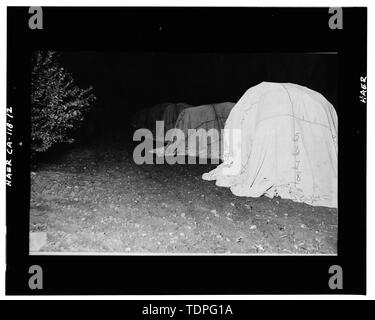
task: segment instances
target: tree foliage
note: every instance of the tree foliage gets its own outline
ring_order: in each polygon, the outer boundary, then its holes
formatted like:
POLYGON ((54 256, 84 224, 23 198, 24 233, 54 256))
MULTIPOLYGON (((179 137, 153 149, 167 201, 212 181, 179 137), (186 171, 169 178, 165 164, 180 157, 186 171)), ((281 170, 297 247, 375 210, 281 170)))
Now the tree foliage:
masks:
POLYGON ((80 126, 91 107, 96 96, 92 92, 92 87, 85 89, 79 88, 76 84, 71 74, 64 69, 58 61, 56 52, 50 51, 39 51, 34 54, 32 64, 31 106, 31 144, 32 156, 39 152, 44 152, 54 145, 64 143, 72 143, 74 140, 73 133, 76 128, 80 126))

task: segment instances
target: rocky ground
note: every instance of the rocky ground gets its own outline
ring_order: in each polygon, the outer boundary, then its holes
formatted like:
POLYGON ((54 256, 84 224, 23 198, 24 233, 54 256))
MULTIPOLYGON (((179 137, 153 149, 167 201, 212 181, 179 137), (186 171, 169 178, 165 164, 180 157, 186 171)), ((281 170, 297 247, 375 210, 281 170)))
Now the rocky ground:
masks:
POLYGON ((243 198, 234 196, 229 189, 216 187, 214 182, 202 181, 201 174, 215 167, 211 165, 136 165, 132 158, 132 148, 120 145, 102 145, 72 148, 61 157, 41 163, 31 174, 30 232, 47 231, 47 241, 40 251, 59 252, 148 253, 176 253, 191 254, 195 253, 222 254, 335 254, 337 250, 338 210, 329 208, 315 207, 278 198, 243 198))

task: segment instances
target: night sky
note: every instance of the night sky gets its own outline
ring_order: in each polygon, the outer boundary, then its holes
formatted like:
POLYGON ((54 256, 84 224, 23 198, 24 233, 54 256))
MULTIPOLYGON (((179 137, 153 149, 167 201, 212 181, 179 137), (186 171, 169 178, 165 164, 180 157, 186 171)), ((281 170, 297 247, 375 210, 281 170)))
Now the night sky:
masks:
POLYGON ((296 53, 200 53, 136 52, 85 52, 60 52, 60 58, 64 67, 71 72, 79 85, 85 87, 92 85, 97 98, 96 115, 91 115, 90 120, 95 122, 102 132, 114 131, 119 132, 126 131, 130 117, 133 113, 141 108, 147 108, 162 102, 183 102, 193 105, 230 101, 236 102, 249 88, 263 81, 282 82, 290 82, 306 86, 321 93, 337 108, 338 78, 336 54, 296 53))

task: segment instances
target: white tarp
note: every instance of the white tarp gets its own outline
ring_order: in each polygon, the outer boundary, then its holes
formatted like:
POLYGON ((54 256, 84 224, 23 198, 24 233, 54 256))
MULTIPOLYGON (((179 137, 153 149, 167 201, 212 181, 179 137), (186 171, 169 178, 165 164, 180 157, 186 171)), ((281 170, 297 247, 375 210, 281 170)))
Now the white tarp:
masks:
MULTIPOLYGON (((188 104, 179 102, 181 103, 170 103, 164 110, 162 117, 159 121, 164 121, 164 131, 161 136, 158 136, 156 131, 152 132, 156 134, 155 135, 157 141, 164 141, 165 136, 164 136, 167 131, 174 128, 177 120, 179 116, 182 111, 188 108, 191 108, 192 106, 188 104)), ((155 125, 154 123, 153 128, 154 130, 155 125)))
POLYGON ((203 180, 215 180, 218 186, 230 187, 232 193, 239 196, 256 197, 263 195, 270 197, 278 196, 316 206, 337 207, 337 157, 338 153, 337 136, 337 115, 333 106, 320 94, 305 87, 289 83, 273 83, 264 82, 249 89, 233 108, 226 122, 224 139, 225 151, 223 157, 224 162, 210 172, 203 175, 203 180), (231 138, 236 136, 230 132, 240 132, 241 140, 231 138))
POLYGON ((143 128, 151 130, 153 135, 153 139, 158 141, 164 140, 164 133, 173 128, 179 115, 181 111, 192 106, 188 104, 184 103, 174 103, 166 102, 155 105, 148 109, 143 109, 139 111, 133 115, 131 123, 132 127, 136 129, 143 128), (162 130, 160 137, 157 136, 156 127, 156 121, 163 121, 164 123, 163 128, 164 132, 162 130))
POLYGON ((222 103, 208 104, 185 109, 181 111, 175 125, 173 136, 179 136, 178 140, 168 143, 166 147, 162 147, 152 151, 160 155, 164 154, 168 156, 170 150, 172 155, 175 151, 179 155, 188 155, 193 157, 220 159, 222 131, 224 129, 225 123, 235 103, 231 102, 224 102, 222 103))
POLYGON ((165 109, 172 103, 168 102, 163 103, 157 104, 150 108, 145 108, 140 110, 134 114, 131 120, 131 124, 133 128, 137 129, 142 128, 151 129, 153 125, 154 126, 155 126, 155 122, 158 121, 162 120, 165 109))

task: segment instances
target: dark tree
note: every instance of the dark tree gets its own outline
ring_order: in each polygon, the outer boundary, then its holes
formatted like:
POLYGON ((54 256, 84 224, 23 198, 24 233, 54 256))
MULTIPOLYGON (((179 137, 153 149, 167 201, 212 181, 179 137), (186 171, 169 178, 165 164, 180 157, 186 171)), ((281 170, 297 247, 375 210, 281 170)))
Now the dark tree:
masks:
POLYGON ((44 152, 54 145, 64 143, 72 143, 74 140, 73 133, 82 123, 93 102, 96 98, 92 92, 92 87, 85 89, 80 88, 76 85, 72 75, 63 68, 58 61, 56 53, 52 51, 38 51, 33 55, 32 68, 31 107, 32 128, 31 131, 31 146, 32 156, 40 152, 44 152))

